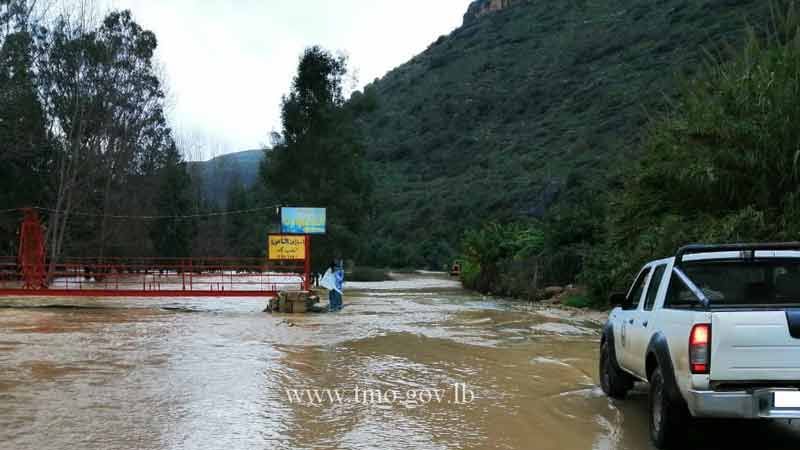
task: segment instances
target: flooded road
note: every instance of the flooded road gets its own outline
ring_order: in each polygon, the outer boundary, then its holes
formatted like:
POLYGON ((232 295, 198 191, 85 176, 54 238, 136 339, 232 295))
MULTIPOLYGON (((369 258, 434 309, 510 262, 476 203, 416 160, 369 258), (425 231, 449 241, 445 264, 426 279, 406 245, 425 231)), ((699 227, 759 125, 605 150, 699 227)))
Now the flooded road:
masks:
MULTIPOLYGON (((521 303, 485 298, 463 291, 448 279, 427 274, 385 283, 349 284, 343 313, 305 316, 269 315, 261 312, 266 302, 257 300, 166 299, 162 300, 0 300, 0 449, 552 449, 651 449, 647 435, 646 394, 640 389, 624 402, 609 401, 597 387, 596 364, 599 322, 552 311, 538 311, 521 303)), ((692 448, 797 449, 800 443, 797 426, 785 424, 711 422, 694 425, 692 448)))

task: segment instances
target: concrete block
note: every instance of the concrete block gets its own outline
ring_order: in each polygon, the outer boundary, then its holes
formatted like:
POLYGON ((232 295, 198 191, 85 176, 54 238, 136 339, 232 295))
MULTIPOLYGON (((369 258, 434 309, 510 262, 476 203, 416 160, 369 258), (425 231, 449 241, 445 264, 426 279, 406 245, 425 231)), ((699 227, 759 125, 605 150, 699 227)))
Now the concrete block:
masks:
POLYGON ((319 297, 312 295, 306 291, 287 291, 280 292, 276 298, 270 300, 268 311, 290 314, 302 314, 311 311, 319 301, 319 297))
POLYGON ((297 314, 302 314, 307 312, 308 310, 307 306, 306 301, 305 299, 298 299, 288 303, 292 304, 291 305, 292 313, 297 314))

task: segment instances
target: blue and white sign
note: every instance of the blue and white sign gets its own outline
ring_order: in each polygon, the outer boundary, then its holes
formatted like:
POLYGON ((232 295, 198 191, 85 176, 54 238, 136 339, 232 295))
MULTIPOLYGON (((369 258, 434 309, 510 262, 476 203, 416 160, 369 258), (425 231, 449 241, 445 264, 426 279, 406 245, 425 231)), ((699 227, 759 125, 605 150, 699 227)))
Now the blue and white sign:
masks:
POLYGON ((281 209, 281 232, 289 234, 315 234, 317 235, 326 233, 326 208, 297 208, 285 207, 281 209))

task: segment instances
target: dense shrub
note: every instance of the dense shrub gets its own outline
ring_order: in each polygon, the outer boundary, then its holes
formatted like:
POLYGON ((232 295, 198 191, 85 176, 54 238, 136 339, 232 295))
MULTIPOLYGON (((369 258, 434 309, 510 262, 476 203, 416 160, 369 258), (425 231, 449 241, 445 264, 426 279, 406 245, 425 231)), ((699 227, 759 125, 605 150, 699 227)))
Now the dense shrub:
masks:
POLYGON ((520 223, 502 224, 491 222, 480 228, 466 232, 462 244, 464 265, 462 279, 466 287, 487 293, 505 294, 513 291, 524 295, 528 293, 531 283, 536 284, 535 275, 538 265, 535 260, 544 247, 544 233, 539 225, 520 223), (532 271, 534 278, 528 278, 532 271))
POLYGON ((624 289, 635 271, 644 261, 673 254, 679 246, 692 242, 732 242, 800 239, 800 115, 800 21, 793 1, 789 6, 773 16, 775 22, 765 31, 748 28, 746 46, 735 52, 730 46, 708 57, 703 72, 695 79, 684 83, 682 94, 669 111, 650 126, 645 140, 643 158, 627 170, 625 186, 614 195, 605 243, 593 252, 583 277, 590 285, 595 296, 603 296, 613 289, 624 289))

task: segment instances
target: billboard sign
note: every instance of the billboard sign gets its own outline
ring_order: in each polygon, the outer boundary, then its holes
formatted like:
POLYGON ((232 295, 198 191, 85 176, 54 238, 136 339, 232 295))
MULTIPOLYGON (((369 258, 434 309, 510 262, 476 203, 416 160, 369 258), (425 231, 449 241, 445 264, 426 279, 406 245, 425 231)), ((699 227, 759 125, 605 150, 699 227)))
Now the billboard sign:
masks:
POLYGON ((306 256, 306 236, 288 235, 269 235, 268 240, 268 256, 269 260, 280 260, 284 261, 293 260, 305 260, 306 256))
POLYGON ((291 208, 283 207, 281 210, 281 232, 289 234, 304 234, 317 235, 326 233, 326 208, 291 208))

